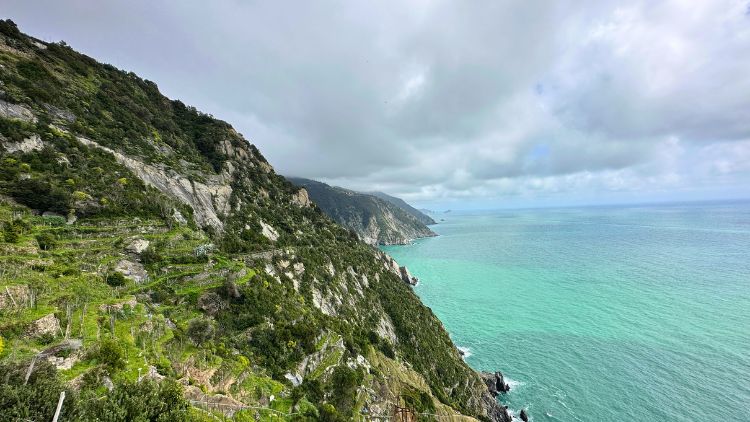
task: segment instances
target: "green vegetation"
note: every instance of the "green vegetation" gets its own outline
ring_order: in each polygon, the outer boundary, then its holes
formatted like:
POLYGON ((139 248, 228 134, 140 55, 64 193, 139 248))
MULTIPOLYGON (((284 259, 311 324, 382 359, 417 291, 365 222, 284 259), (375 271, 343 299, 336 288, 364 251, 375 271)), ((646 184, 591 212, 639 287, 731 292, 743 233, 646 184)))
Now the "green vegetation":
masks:
POLYGON ((41 45, 20 33, 11 21, 0 21, 0 100, 27 111, 34 118, 0 115, 0 326, 3 339, 0 360, 8 376, 0 381, 0 408, 11 409, 11 419, 48 420, 59 392, 69 391, 63 420, 211 420, 221 413, 218 403, 235 411, 236 420, 285 418, 291 420, 349 420, 373 403, 386 409, 405 391, 413 407, 481 415, 482 382, 460 358, 439 321, 400 278, 386 269, 375 250, 323 215, 317 207, 297 202, 298 188, 274 173, 258 151, 225 123, 162 96, 154 84, 79 54, 62 43, 41 45), (229 199, 210 194, 222 226, 199 226, 193 217, 200 214, 171 189, 146 185, 133 163, 161 168, 191 185, 220 182, 229 199), (35 356, 40 357, 29 384, 24 385, 21 374, 35 356))

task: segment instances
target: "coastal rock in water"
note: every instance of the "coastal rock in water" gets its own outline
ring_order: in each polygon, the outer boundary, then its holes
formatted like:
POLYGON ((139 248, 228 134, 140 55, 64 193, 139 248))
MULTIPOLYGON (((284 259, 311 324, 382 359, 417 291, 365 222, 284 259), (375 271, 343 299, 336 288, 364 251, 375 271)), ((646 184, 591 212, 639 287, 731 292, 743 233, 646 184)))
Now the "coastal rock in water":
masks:
POLYGON ((401 266, 399 269, 401 279, 406 283, 410 285, 415 286, 417 285, 419 281, 418 278, 411 275, 408 270, 405 266, 401 266))
POLYGON ((526 409, 522 409, 520 413, 520 417, 522 421, 527 422, 529 421, 528 416, 525 410, 526 409))
POLYGON ((481 372, 480 375, 483 380, 487 386, 489 392, 494 396, 496 396, 500 393, 504 393, 509 391, 510 389, 509 385, 505 382, 503 374, 499 371, 493 373, 485 372, 481 372))
POLYGON ((398 276, 400 278, 406 283, 410 285, 415 286, 418 284, 419 280, 417 277, 412 276, 408 270, 405 266, 401 266, 391 257, 383 252, 378 252, 378 255, 387 270, 398 276))

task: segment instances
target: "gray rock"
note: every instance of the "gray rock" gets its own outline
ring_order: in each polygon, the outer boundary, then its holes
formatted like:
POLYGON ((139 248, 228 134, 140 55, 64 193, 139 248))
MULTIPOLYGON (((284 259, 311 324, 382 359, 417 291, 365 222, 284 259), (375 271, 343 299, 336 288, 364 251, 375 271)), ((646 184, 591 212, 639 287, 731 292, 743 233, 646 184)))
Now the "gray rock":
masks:
POLYGON ((20 142, 3 142, 3 145, 6 150, 11 153, 14 152, 21 152, 26 153, 42 149, 44 145, 41 139, 38 135, 33 135, 20 142))
POLYGON ((118 263, 115 268, 115 270, 121 273, 125 276, 132 279, 137 283, 139 283, 147 279, 148 274, 143 265, 139 263, 130 261, 125 259, 121 259, 118 263))
POLYGON ((525 409, 522 409, 520 413, 520 417, 522 421, 527 422, 529 421, 528 414, 527 414, 525 409))
MULTIPOLYGON (((116 160, 138 176, 144 183, 155 188, 189 206, 194 210, 194 217, 197 223, 202 226, 209 226, 219 231, 223 231, 223 223, 219 217, 220 214, 226 214, 230 211, 229 199, 233 190, 231 185, 235 168, 226 169, 217 175, 209 175, 203 182, 194 180, 163 164, 159 166, 148 164, 101 145, 87 138, 77 137, 78 141, 88 146, 98 148, 113 154, 116 160)), ((228 148, 234 148, 231 155, 239 157, 248 157, 252 155, 240 147, 224 146, 228 148)))
POLYGON ((19 120, 30 123, 36 123, 37 119, 32 111, 23 105, 10 103, 0 100, 0 117, 8 119, 12 119, 19 120))
POLYGON ((43 335, 54 335, 60 332, 60 325, 59 321, 54 314, 49 314, 35 321, 28 327, 26 332, 29 337, 37 337, 43 335))
POLYGON ((148 248, 151 243, 147 240, 138 238, 131 241, 126 247, 126 251, 136 254, 140 254, 148 248))
POLYGON ((112 391, 114 389, 114 385, 112 381, 108 376, 104 376, 102 382, 105 387, 108 391, 112 391))
POLYGON ((505 382, 503 374, 499 371, 493 373, 485 372, 481 372, 480 375, 486 385, 489 392, 494 396, 496 396, 500 393, 504 393, 509 391, 510 389, 509 385, 505 382))

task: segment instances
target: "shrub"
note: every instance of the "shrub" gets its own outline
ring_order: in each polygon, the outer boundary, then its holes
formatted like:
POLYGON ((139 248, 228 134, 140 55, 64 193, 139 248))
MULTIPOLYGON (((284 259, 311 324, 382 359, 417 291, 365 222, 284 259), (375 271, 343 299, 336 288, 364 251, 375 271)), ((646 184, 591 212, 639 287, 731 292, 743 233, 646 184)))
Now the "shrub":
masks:
POLYGON ((66 391, 65 403, 62 408, 60 420, 77 420, 76 413, 77 396, 59 379, 57 372, 53 366, 45 360, 37 361, 27 384, 23 384, 29 362, 0 364, 0 371, 3 375, 3 380, 0 384, 0 419, 11 421, 31 420, 36 421, 49 421, 55 410, 61 391, 66 391))
POLYGON ((49 250, 54 248, 56 244, 57 240, 53 234, 49 232, 44 232, 36 236, 36 239, 40 249, 45 250, 49 250))
POLYGON ((3 225, 3 240, 7 243, 17 243, 19 239, 19 233, 12 224, 6 222, 3 225))
POLYGON ((98 398, 93 392, 88 393, 81 402, 80 420, 85 421, 180 421, 189 420, 188 413, 190 406, 183 396, 182 386, 171 380, 165 380, 160 383, 150 380, 145 380, 140 382, 127 382, 116 385, 114 389, 102 399, 98 398))
POLYGON ((126 280, 125 276, 121 273, 117 271, 113 271, 107 275, 105 280, 107 284, 113 287, 118 287, 122 286, 126 284, 126 280))
POLYGON ((153 247, 149 247, 143 251, 140 255, 141 261, 146 265, 151 265, 157 263, 163 259, 161 255, 153 247))
POLYGON ((125 352, 124 350, 117 340, 110 338, 106 338, 101 341, 91 357, 97 360, 111 370, 125 369, 125 352))
POLYGON ((200 345, 213 338, 215 331, 213 323, 210 320, 202 318, 197 318, 190 321, 187 331, 188 336, 195 344, 200 345))

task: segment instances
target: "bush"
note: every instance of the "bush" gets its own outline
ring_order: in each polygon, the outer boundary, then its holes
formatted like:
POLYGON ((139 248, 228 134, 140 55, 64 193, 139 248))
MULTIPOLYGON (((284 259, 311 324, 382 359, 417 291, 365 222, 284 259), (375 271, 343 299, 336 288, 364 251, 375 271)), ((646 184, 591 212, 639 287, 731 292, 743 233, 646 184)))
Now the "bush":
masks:
POLYGON ((151 265, 156 263, 162 260, 162 256, 152 247, 150 247, 141 252, 140 257, 144 265, 151 265))
POLYGON ((189 403, 184 399, 182 387, 174 381, 166 379, 160 383, 150 380, 146 380, 139 382, 127 382, 117 385, 108 395, 101 399, 92 392, 88 393, 81 402, 80 421, 101 421, 105 422, 126 421, 180 421, 189 420, 189 403))
POLYGON ((127 280, 123 274, 117 271, 113 271, 107 275, 105 280, 107 284, 113 287, 119 287, 125 285, 127 280))
POLYGON ((210 320, 202 318, 198 318, 190 321, 187 331, 188 336, 196 345, 200 345, 213 338, 215 331, 213 324, 210 320))
POLYGON ((103 364, 110 370, 117 370, 125 368, 125 352, 124 350, 117 340, 110 338, 104 338, 99 344, 97 348, 91 357, 103 364))
POLYGON ((49 232, 45 232, 35 236, 40 249, 45 250, 49 250, 54 248, 56 244, 57 240, 53 234, 49 232))
POLYGON ((53 366, 45 360, 38 360, 26 386, 24 382, 26 371, 30 362, 0 364, 0 371, 3 375, 0 385, 0 419, 10 421, 47 421, 52 419, 61 391, 66 391, 66 398, 62 410, 60 420, 70 421, 77 420, 76 413, 77 398, 74 392, 68 389, 64 383, 59 379, 57 372, 53 366))
POLYGON ((4 242, 9 243, 17 243, 20 237, 18 232, 14 226, 10 223, 3 223, 3 238, 4 242))

